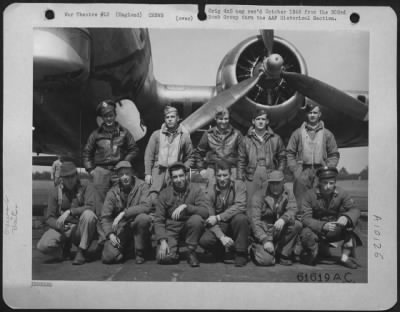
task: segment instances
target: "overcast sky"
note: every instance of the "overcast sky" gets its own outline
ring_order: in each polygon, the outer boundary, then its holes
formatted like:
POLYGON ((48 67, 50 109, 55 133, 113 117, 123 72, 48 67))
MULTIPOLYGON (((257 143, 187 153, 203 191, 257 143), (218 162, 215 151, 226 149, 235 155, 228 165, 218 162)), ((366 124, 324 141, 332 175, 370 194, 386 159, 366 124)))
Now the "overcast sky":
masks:
MULTIPOLYGON (((226 53, 244 39, 258 34, 258 30, 196 30, 174 29, 170 30, 150 29, 150 37, 152 49, 155 76, 161 82, 171 84, 202 85, 215 85, 217 69, 226 53)), ((276 31, 275 35, 285 38, 295 46, 303 56, 306 62, 309 75, 328 83, 342 90, 368 91, 369 36, 367 32, 339 32, 315 31, 311 32, 297 31, 276 31)), ((338 167, 346 167, 349 172, 357 173, 368 165, 368 147, 340 149, 341 157, 338 167)))

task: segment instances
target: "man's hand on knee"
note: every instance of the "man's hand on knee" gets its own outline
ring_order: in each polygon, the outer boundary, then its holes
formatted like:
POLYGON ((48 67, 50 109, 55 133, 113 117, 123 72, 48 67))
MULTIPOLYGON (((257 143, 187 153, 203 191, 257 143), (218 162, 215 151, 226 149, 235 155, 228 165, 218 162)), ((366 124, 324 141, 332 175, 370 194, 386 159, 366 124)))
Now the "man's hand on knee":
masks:
POLYGON ((234 245, 234 241, 230 237, 226 236, 222 236, 220 239, 221 242, 224 247, 228 248, 233 246, 234 245))
POLYGON ((158 253, 158 257, 160 260, 164 260, 170 252, 170 250, 167 242, 164 238, 163 240, 161 240, 159 249, 158 253))
POLYGON ((263 246, 264 250, 271 254, 274 254, 275 250, 274 251, 274 246, 272 241, 268 241, 264 243, 263 246))
POLYGON ((120 239, 113 233, 112 232, 109 236, 110 241, 112 245, 116 248, 121 248, 120 239))

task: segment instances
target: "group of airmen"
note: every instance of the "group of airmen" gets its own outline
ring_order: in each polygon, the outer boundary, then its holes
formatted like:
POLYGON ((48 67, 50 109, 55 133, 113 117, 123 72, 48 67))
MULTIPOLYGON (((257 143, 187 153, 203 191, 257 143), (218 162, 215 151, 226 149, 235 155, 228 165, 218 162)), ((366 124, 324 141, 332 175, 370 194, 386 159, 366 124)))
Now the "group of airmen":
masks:
POLYGON ((324 126, 319 105, 306 106, 306 120, 291 136, 286 148, 279 135, 270 128, 267 110, 259 109, 253 114, 252 125, 245 136, 231 125, 229 111, 224 109, 215 114, 215 126, 204 132, 197 147, 193 147, 190 135, 181 124, 178 110, 172 106, 165 107, 162 127, 151 135, 144 156, 145 177, 144 181, 135 176, 134 166, 139 151, 135 141, 129 131, 116 122, 116 103, 109 100, 100 103, 96 110, 103 122, 100 127, 91 133, 83 152, 84 167, 91 177, 89 184, 81 183, 76 166, 72 161, 62 161, 56 184, 49 194, 46 223, 49 227, 38 242, 37 249, 60 262, 70 257, 73 243, 78 249, 72 263, 78 265, 88 262, 88 250, 93 240, 97 239, 99 256, 104 264, 119 263, 133 256, 136 264, 141 264, 155 255, 158 264, 177 264, 180 260, 179 247, 185 247, 187 261, 191 267, 199 267, 198 246, 216 259, 242 268, 250 259, 258 265, 267 266, 276 264, 291 265, 294 261, 313 266, 322 259, 330 257, 332 243, 342 241, 341 255, 337 261, 345 267, 356 269, 359 265, 355 256, 356 247, 362 243, 356 230, 360 212, 347 192, 336 185, 337 167, 339 155, 334 135, 324 126), (284 169, 288 166, 294 176, 293 191, 285 184, 284 169), (204 186, 191 181, 192 169, 197 169, 205 182, 204 186))

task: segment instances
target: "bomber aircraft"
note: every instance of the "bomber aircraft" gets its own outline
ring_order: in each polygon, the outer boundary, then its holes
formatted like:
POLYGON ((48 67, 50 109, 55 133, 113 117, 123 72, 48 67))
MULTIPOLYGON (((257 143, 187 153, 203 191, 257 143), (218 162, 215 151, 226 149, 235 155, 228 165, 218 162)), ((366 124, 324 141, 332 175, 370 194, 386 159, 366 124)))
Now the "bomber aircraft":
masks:
MULTIPOLYGON (((149 29, 107 28, 34 28, 33 47, 33 152, 37 154, 68 155, 80 163, 82 150, 91 131, 95 129, 100 121, 96 116, 95 109, 99 102, 106 99, 113 99, 119 101, 117 108, 117 120, 133 134, 143 153, 149 137, 154 130, 159 128, 163 120, 162 109, 167 103, 177 106, 183 118, 182 124, 191 132, 195 142, 213 119, 216 110, 222 107, 230 108, 232 123, 243 132, 249 128, 253 111, 261 107, 268 110, 272 127, 287 142, 293 130, 299 126, 303 119, 303 109, 309 100, 321 104, 325 125, 335 134, 339 147, 368 146, 368 96, 366 92, 349 93, 340 90, 308 75, 306 62, 295 46, 287 40, 274 34, 274 30, 261 30, 230 49, 222 60, 216 74, 216 86, 167 85, 159 82, 154 75, 149 29)), ((55 157, 34 156, 33 165, 50 165, 55 157)), ((341 74, 346 75, 344 67, 341 74)))

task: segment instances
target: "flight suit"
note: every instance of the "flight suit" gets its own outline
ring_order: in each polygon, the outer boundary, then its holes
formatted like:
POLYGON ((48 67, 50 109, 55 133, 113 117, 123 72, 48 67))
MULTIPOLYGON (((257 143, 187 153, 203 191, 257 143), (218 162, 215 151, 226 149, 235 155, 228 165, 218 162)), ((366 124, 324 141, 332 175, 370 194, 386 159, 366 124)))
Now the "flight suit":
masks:
MULTIPOLYGON (((204 230, 204 221, 208 216, 208 201, 200 186, 189 183, 188 184, 184 193, 176 192, 171 184, 160 192, 156 205, 156 210, 154 220, 154 227, 156 236, 158 242, 166 238, 170 251, 169 258, 179 258, 178 247, 180 238, 184 237, 186 245, 190 246, 195 250, 198 244, 200 238, 204 230), (184 203, 188 206, 183 211, 179 220, 172 220, 172 214, 177 207, 184 203)), ((161 264, 163 262, 158 259, 161 264)))
POLYGON ((109 264, 118 262, 122 260, 129 250, 129 247, 134 247, 136 253, 143 253, 151 247, 151 243, 152 209, 149 193, 149 186, 143 181, 135 178, 135 183, 128 195, 120 190, 119 185, 113 186, 107 194, 103 207, 101 217, 101 225, 106 237, 109 238, 110 234, 114 233, 120 240, 121 247, 119 248, 112 245, 109 239, 105 242, 102 257, 103 263, 109 264), (125 215, 119 223, 115 233, 112 228, 113 220, 123 211, 125 211, 125 215))
MULTIPOLYGON (((301 242, 305 251, 312 250, 322 243, 327 242, 332 242, 344 240, 344 245, 351 240, 357 245, 362 245, 357 228, 357 223, 360 216, 360 209, 356 207, 354 201, 347 192, 337 185, 329 201, 324 200, 318 187, 309 190, 304 196, 300 213, 301 221, 304 227, 300 235, 301 242), (326 222, 335 222, 340 216, 344 216, 349 220, 345 227, 337 225, 336 231, 330 232, 324 231, 323 227, 326 222)), ((313 255, 317 257, 317 253, 313 255)))
POLYGON ((283 192, 277 197, 272 194, 267 186, 256 192, 252 201, 251 223, 255 241, 252 246, 253 253, 256 264, 265 266, 274 265, 276 260, 276 255, 290 258, 292 254, 298 235, 302 228, 302 224, 296 220, 297 208, 295 197, 291 191, 285 185, 283 192), (272 242, 275 248, 275 254, 271 254, 266 251, 263 246, 268 241, 272 242), (274 223, 280 218, 284 220, 285 224, 281 231, 275 230, 274 223))
POLYGON ((184 162, 182 163, 188 168, 192 167, 194 160, 194 153, 192 144, 190 134, 183 130, 182 126, 179 126, 176 131, 172 133, 167 130, 167 129, 164 123, 160 130, 153 132, 146 147, 144 159, 145 163, 145 175, 152 175, 152 183, 150 193, 154 193, 158 194, 168 183, 169 177, 167 169, 168 166, 162 166, 158 161, 160 150, 160 132, 164 133, 167 138, 172 141, 175 137, 179 136, 179 146, 177 154, 177 158, 171 164, 176 161, 184 162))
POLYGON ((37 245, 38 250, 45 254, 53 255, 53 257, 60 258, 64 247, 72 243, 84 250, 88 249, 92 241, 96 236, 96 231, 97 217, 95 213, 101 205, 97 191, 91 182, 84 186, 79 181, 74 190, 68 191, 60 185, 53 188, 49 195, 46 220, 47 225, 50 227, 42 236, 37 245), (57 227, 56 221, 66 210, 70 210, 71 213, 64 223, 68 229, 61 229, 57 227))
POLYGON ((238 149, 243 137, 240 131, 230 126, 229 127, 226 133, 223 133, 215 126, 203 134, 195 151, 195 155, 197 166, 199 170, 205 169, 207 170, 206 175, 207 184, 206 188, 211 190, 216 182, 215 177, 215 162, 222 159, 226 161, 230 164, 233 178, 237 179, 237 171, 238 149))
POLYGON ((117 182, 117 178, 113 170, 116 164, 122 160, 126 160, 131 163, 137 157, 139 150, 133 137, 128 130, 116 123, 112 131, 111 131, 102 124, 99 128, 93 131, 89 137, 86 145, 84 148, 82 156, 85 169, 93 175, 93 182, 100 195, 100 199, 103 203, 107 192, 111 186, 111 181, 117 182))
POLYGON ((251 204, 251 200, 256 191, 267 185, 267 174, 273 170, 278 170, 283 171, 286 165, 286 154, 284 145, 282 140, 278 134, 274 133, 272 129, 268 127, 261 141, 255 133, 254 127, 251 127, 239 147, 238 168, 238 178, 246 182, 248 203, 247 202, 249 218, 252 210, 251 204))
POLYGON ((301 127, 294 131, 290 138, 286 149, 288 166, 294 176, 293 191, 299 207, 303 196, 308 190, 313 188, 317 184, 316 177, 316 170, 325 166, 332 167, 336 167, 339 161, 340 156, 334 135, 329 130, 324 127, 324 123, 320 121, 319 125, 313 130, 305 121, 301 127), (322 131, 322 139, 321 150, 318 151, 319 159, 304 159, 304 153, 305 145, 303 131, 305 131, 310 139, 308 144, 314 144, 315 139, 320 131, 322 131))
POLYGON ((213 190, 207 194, 209 202, 209 216, 219 215, 221 221, 210 228, 206 229, 199 242, 203 248, 218 253, 217 249, 222 246, 219 243, 219 239, 226 234, 234 240, 234 251, 248 254, 248 240, 250 232, 249 224, 246 212, 247 197, 245 184, 241 181, 235 180, 237 181, 232 181, 227 189, 223 191, 219 189, 217 184, 215 184, 213 190))

